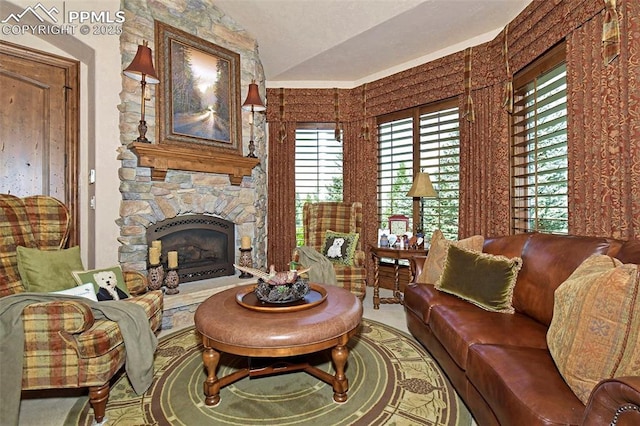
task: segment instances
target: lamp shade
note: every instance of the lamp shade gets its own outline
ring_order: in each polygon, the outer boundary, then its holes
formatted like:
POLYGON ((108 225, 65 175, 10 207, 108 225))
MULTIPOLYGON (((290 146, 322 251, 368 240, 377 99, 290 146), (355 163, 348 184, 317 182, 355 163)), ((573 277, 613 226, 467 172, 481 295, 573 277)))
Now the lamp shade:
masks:
POLYGON ((258 112, 267 110, 261 99, 259 93, 258 85, 253 81, 249 86, 248 94, 246 99, 242 106, 242 109, 248 111, 253 111, 258 112))
POLYGON ((415 177, 413 184, 407 195, 413 197, 436 197, 437 193, 433 187, 430 178, 428 174, 424 172, 418 172, 415 177))
POLYGON ((143 77, 144 76, 147 83, 151 84, 155 84, 159 83, 159 80, 154 69, 151 50, 148 46, 147 41, 143 41, 143 45, 139 45, 136 55, 131 63, 123 72, 126 76, 138 81, 142 81, 143 77))

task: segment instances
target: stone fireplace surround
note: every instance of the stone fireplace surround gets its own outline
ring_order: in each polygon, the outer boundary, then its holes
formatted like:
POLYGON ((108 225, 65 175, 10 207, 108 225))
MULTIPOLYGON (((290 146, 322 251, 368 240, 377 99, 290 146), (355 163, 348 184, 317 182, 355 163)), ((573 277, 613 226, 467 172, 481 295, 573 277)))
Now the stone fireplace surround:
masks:
MULTIPOLYGON (((120 111, 121 144, 118 150, 121 167, 119 171, 121 197, 120 216, 117 221, 120 231, 119 261, 123 269, 140 271, 146 273, 148 253, 146 234, 147 227, 167 219, 194 214, 210 215, 235 223, 235 263, 239 257, 240 237, 247 236, 251 237, 254 267, 264 268, 266 264, 266 238, 267 158, 264 114, 256 114, 254 132, 258 164, 250 168, 250 176, 229 175, 224 172, 168 169, 161 180, 157 180, 153 168, 142 166, 130 144, 138 134, 137 129, 140 118, 140 84, 123 76, 120 111)), ((264 100, 264 74, 256 40, 231 18, 218 9, 211 0, 186 0, 179 2, 151 2, 147 0, 130 0, 121 4, 126 16, 120 37, 123 70, 131 61, 141 40, 147 40, 155 55, 154 21, 159 20, 240 54, 240 78, 241 96, 245 95, 249 82, 257 81, 264 100)), ((147 95, 152 100, 146 103, 147 111, 148 136, 156 145, 155 85, 147 85, 147 95)), ((250 128, 250 113, 242 112, 242 150, 238 155, 242 158, 248 151, 250 128)), ((208 155, 200 159, 208 164, 228 165, 226 160, 208 155)), ((185 284, 205 285, 208 280, 185 284)), ((167 152, 159 144, 158 149, 167 152)))
MULTIPOLYGON (((122 232, 119 240, 122 244, 119 255, 120 263, 125 270, 135 270, 146 273, 148 256, 147 228, 165 220, 192 214, 209 215, 227 220, 235 224, 236 231, 234 241, 235 247, 240 247, 240 237, 246 235, 254 238, 257 222, 255 199, 255 187, 251 178, 245 178, 240 186, 230 186, 228 176, 169 170, 164 182, 153 182, 148 168, 136 168, 131 169, 133 179, 123 180, 121 184, 121 191, 123 198, 120 209, 120 217, 117 222, 122 232)), ((123 161, 123 165, 129 162, 136 162, 134 154, 133 159, 123 161)), ((235 250, 235 262, 239 256, 239 251, 235 250)))

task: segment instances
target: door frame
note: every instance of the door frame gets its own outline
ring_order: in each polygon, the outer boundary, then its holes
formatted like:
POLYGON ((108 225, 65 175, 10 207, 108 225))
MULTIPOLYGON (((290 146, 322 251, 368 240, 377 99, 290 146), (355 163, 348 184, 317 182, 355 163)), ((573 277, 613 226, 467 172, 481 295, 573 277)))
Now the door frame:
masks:
POLYGON ((63 69, 65 73, 66 114, 65 131, 65 174, 66 186, 65 191, 66 205, 69 210, 71 218, 71 224, 69 238, 67 245, 72 246, 79 245, 80 239, 80 215, 78 210, 79 198, 78 178, 80 169, 79 158, 79 149, 80 119, 78 106, 80 102, 80 62, 72 59, 0 40, 0 53, 39 63, 63 69))

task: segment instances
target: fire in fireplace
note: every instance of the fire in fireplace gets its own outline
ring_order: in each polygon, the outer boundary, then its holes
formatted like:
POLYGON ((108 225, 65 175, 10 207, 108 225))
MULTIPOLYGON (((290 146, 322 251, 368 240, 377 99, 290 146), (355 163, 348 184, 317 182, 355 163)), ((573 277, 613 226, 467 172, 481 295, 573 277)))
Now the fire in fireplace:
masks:
POLYGON ((161 258, 166 268, 168 251, 178 251, 178 271, 181 282, 197 281, 216 277, 233 275, 235 271, 233 266, 235 247, 235 224, 227 220, 213 216, 205 215, 183 215, 162 221, 148 227, 146 232, 147 242, 150 247, 152 241, 159 239, 162 243, 162 251, 161 258))

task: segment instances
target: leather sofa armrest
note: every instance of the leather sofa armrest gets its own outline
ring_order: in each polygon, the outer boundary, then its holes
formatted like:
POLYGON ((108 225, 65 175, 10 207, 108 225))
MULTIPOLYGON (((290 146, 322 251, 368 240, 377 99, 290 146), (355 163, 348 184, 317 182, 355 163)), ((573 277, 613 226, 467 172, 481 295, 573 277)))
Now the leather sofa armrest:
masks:
POLYGON ((147 278, 141 273, 137 271, 123 271, 123 273, 128 290, 131 295, 135 296, 143 294, 147 292, 148 285, 147 278))
POLYGON ((610 425, 636 425, 640 424, 640 376, 627 376, 601 381, 592 392, 588 401, 583 421, 583 426, 610 425))
POLYGON ((417 279, 420 275, 423 269, 427 256, 412 256, 409 260, 411 271, 411 275, 413 279, 411 283, 416 283, 417 279))

